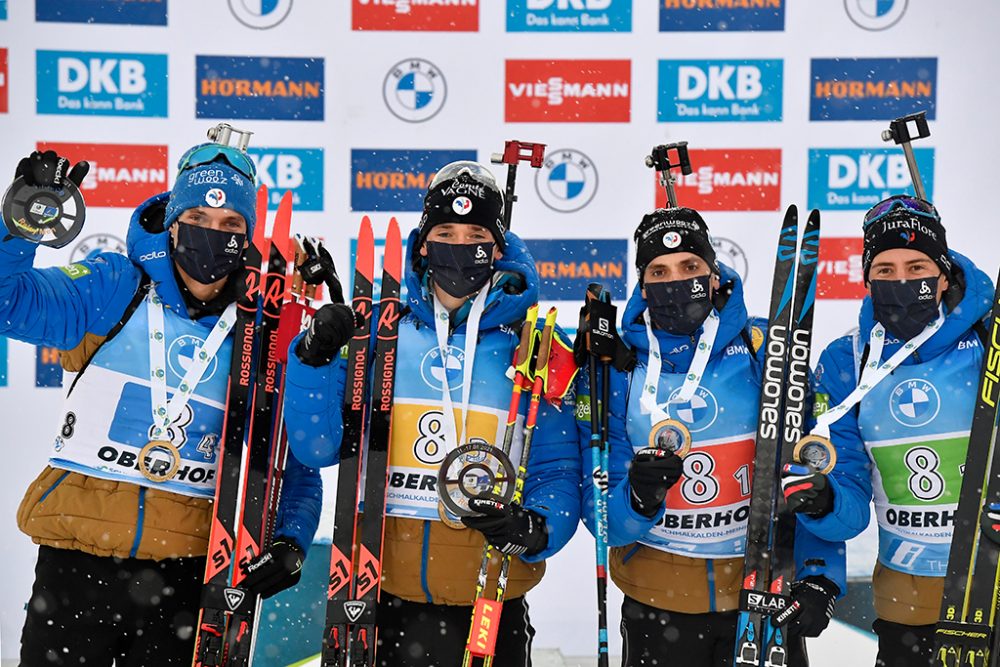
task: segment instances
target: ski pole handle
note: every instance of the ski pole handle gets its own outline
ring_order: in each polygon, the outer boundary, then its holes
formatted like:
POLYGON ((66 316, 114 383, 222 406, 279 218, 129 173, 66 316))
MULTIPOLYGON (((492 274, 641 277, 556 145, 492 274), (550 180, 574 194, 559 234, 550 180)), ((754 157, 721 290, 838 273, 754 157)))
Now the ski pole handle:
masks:
POLYGON ((918 198, 927 201, 926 193, 911 144, 913 140, 925 138, 930 136, 930 132, 926 117, 926 111, 919 112, 891 120, 889 128, 880 134, 884 142, 892 141, 896 144, 901 146, 909 169, 915 193, 918 198))
POLYGON ((537 169, 543 165, 546 144, 508 140, 505 144, 503 153, 492 153, 491 162, 495 164, 507 164, 507 179, 505 191, 504 222, 504 229, 508 231, 511 227, 511 222, 513 203, 518 200, 515 193, 516 173, 519 162, 528 161, 531 167, 537 169))

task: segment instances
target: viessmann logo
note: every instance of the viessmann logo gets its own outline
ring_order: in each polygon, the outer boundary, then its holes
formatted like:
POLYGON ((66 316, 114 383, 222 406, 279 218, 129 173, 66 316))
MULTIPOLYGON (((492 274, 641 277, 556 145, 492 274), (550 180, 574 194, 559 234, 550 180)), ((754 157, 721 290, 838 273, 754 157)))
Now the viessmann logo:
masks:
POLYGON ((866 289, 864 284, 862 263, 863 239, 859 237, 840 238, 836 237, 823 237, 820 246, 818 265, 817 297, 823 299, 862 299, 866 294, 866 289))
MULTIPOLYGON (((698 210, 713 211, 777 211, 781 202, 781 149, 691 149, 690 156, 694 171, 688 175, 679 175, 676 186, 679 200, 684 205, 698 210)), ((656 182, 656 207, 666 207, 666 198, 661 187, 656 182)))
POLYGON ((871 58, 865 59, 836 58, 832 59, 813 59, 811 67, 810 120, 887 120, 922 110, 926 111, 928 120, 936 119, 937 58, 871 58))
POLYGON ((505 118, 506 122, 629 122, 631 103, 631 62, 627 60, 507 60, 506 65, 505 118))
POLYGON ((359 31, 369 30, 388 31, 478 31, 479 23, 479 0, 352 0, 352 30, 359 31))
POLYGON ((196 56, 196 118, 300 120, 324 120, 324 58, 196 56))
POLYGON ((38 142, 38 151, 52 150, 74 163, 86 159, 90 164, 90 170, 81 187, 88 206, 134 208, 150 197, 168 190, 168 148, 164 145, 103 144, 38 142))

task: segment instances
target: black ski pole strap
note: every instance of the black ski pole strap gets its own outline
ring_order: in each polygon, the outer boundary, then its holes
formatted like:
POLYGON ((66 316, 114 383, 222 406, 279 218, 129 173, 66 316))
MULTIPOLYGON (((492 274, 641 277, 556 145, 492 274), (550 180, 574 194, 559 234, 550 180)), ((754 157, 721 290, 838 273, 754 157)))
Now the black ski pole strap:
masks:
POLYGON ((974 323, 972 327, 985 351, 988 346, 989 334, 983 321, 979 320, 974 323))
POLYGON ((135 293, 123 313, 121 318, 108 332, 101 342, 86 359, 74 378, 72 383, 67 393, 67 397, 72 393, 77 383, 90 364, 99 349, 112 340, 125 326, 145 298, 151 283, 151 279, 145 272, 140 270, 141 274, 139 284, 135 293))

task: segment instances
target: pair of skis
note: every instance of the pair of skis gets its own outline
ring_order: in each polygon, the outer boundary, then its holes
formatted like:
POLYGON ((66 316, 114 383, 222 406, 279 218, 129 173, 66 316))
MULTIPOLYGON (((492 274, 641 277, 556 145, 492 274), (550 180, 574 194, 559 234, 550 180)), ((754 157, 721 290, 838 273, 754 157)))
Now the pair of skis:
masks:
MULTIPOLYGON (((941 616, 936 628, 933 664, 937 667, 995 667, 998 663, 1000 633, 995 632, 1000 581, 1000 546, 981 533, 980 525, 996 523, 988 517, 990 506, 1000 502, 1000 458, 997 454, 997 403, 1000 398, 1000 275, 988 326, 979 385, 970 433, 968 448, 944 587, 941 616)), ((984 530, 995 530, 991 525, 983 525, 984 530)))
POLYGON ((744 578, 741 592, 734 666, 740 667, 780 667, 788 663, 787 637, 782 624, 782 613, 788 608, 790 587, 795 574, 794 547, 795 516, 787 511, 780 485, 780 471, 784 464, 791 462, 794 445, 804 435, 809 385, 809 367, 820 228, 819 211, 812 210, 802 233, 801 245, 797 244, 799 225, 797 208, 793 205, 786 212, 779 238, 767 331, 754 471, 747 531, 744 578))
POLYGON ((373 369, 369 365, 371 329, 373 320, 372 293, 374 274, 374 238, 370 219, 366 216, 362 221, 358 237, 352 304, 359 323, 348 346, 346 388, 343 407, 343 436, 340 454, 327 605, 321 664, 325 667, 369 667, 374 665, 377 642, 377 604, 381 585, 382 555, 390 437, 399 321, 402 254, 400 230, 395 217, 390 220, 385 245, 373 369), (364 474, 363 517, 359 508, 362 470, 364 474))
POLYGON ((292 204, 290 193, 284 194, 276 214, 271 238, 265 235, 268 195, 263 185, 257 192, 255 234, 243 253, 247 279, 239 292, 223 433, 218 454, 220 464, 209 541, 207 564, 196 636, 194 667, 243 667, 251 663, 259 599, 238 587, 245 576, 243 567, 262 552, 271 539, 284 460, 280 391, 282 380, 279 322, 286 294, 288 261, 291 249, 289 239, 292 204), (263 258, 267 257, 267 267, 262 271, 263 258))

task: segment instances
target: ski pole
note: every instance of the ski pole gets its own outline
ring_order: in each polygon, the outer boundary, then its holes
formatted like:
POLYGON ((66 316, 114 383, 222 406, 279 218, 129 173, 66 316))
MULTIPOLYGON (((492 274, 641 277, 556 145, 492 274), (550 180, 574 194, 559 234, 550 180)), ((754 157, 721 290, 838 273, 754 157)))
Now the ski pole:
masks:
MULTIPOLYGON (((539 406, 548 378, 551 343, 558 309, 552 307, 547 313, 539 345, 534 379, 524 431, 524 440, 516 477, 514 493, 511 504, 521 504, 531 445, 536 424, 539 406)), ((509 554, 504 554, 501 560, 501 567, 496 588, 495 603, 489 610, 482 604, 486 600, 480 600, 481 613, 477 615, 482 619, 490 618, 488 649, 484 656, 483 667, 491 667, 494 659, 496 634, 498 628, 507 586, 510 566, 512 558, 509 554)), ((474 621, 473 628, 477 627, 474 621)))
POLYGON ((902 147, 908 167, 916 196, 921 199, 928 201, 922 180, 911 144, 913 140, 929 137, 930 133, 926 117, 926 110, 891 120, 889 128, 881 133, 882 141, 891 141, 902 147), (911 133, 910 129, 912 125, 914 131, 911 133))
MULTIPOLYGON (((598 321, 593 312, 588 308, 587 322, 583 323, 587 326, 588 370, 591 393, 590 405, 592 484, 595 517, 596 573, 598 613, 598 667, 608 667, 607 592, 607 484, 607 443, 600 416, 607 411, 606 399, 601 402, 595 401, 598 385, 597 360, 597 348, 599 344, 593 330, 596 322, 598 328, 607 325, 598 321)), ((601 284, 593 283, 588 286, 585 299, 591 307, 600 301, 606 292, 601 284)), ((602 375, 608 360, 602 359, 602 375)))
POLYGON ((509 231, 511 222, 513 203, 518 200, 515 191, 516 173, 519 162, 528 161, 531 167, 538 169, 543 165, 545 144, 507 140, 502 153, 495 153, 491 155, 491 162, 497 164, 507 164, 507 178, 504 199, 504 228, 509 231))
POLYGON ((687 141, 655 146, 644 161, 647 167, 653 168, 657 171, 659 183, 664 188, 669 207, 675 209, 678 205, 674 186, 676 179, 670 171, 675 168, 680 168, 682 175, 688 175, 692 173, 691 165, 688 153, 687 141), (670 151, 676 151, 677 161, 672 163, 670 157, 670 151))
MULTIPOLYGON (((515 351, 512 366, 514 372, 511 398, 501 451, 505 454, 509 454, 514 438, 524 384, 531 378, 531 362, 537 337, 536 330, 538 315, 538 305, 535 304, 528 309, 524 323, 522 324, 519 344, 515 351)), ((483 598, 488 576, 488 570, 492 553, 492 546, 487 541, 483 548, 482 558, 477 578, 476 590, 473 604, 474 610, 483 598)), ((475 622, 471 623, 462 665, 467 667, 471 664, 473 656, 469 649, 472 641, 475 622)))

